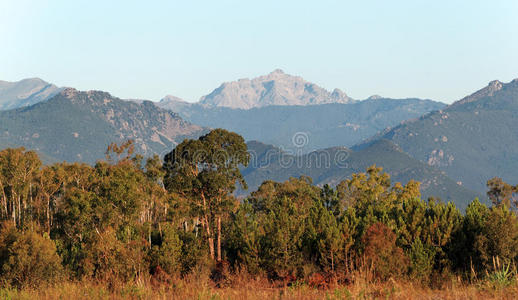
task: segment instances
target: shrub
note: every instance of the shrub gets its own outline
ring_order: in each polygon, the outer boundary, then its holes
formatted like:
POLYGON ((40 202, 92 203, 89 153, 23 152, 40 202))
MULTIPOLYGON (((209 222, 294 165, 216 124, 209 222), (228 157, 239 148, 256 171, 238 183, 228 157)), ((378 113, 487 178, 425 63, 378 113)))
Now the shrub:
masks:
POLYGON ((476 237, 474 247, 480 254, 480 260, 487 269, 491 268, 494 257, 498 257, 506 264, 511 262, 518 258, 518 219, 515 213, 504 207, 492 207, 484 225, 483 231, 476 237))
POLYGON ((371 267, 375 277, 380 280, 384 281, 391 277, 397 277, 403 275, 408 269, 408 259, 404 254, 402 249, 396 246, 396 236, 394 232, 383 223, 377 223, 370 226, 367 230, 362 240, 365 247, 364 256, 365 254, 365 262, 369 268, 371 267))
POLYGON ((428 245, 423 244, 420 239, 416 239, 412 244, 409 252, 410 264, 410 273, 412 277, 420 281, 428 280, 430 275, 433 270, 434 264, 435 249, 434 249, 428 245))
POLYGON ((0 232, 0 278, 6 284, 20 288, 25 287, 38 287, 42 285, 55 282, 61 277, 62 271, 61 258, 57 255, 55 243, 47 237, 44 237, 37 233, 32 231, 22 232, 18 231, 13 225, 4 225, 0 232))
POLYGON ((124 243, 118 239, 114 231, 110 227, 104 232, 99 234, 97 239, 92 243, 83 264, 90 264, 93 271, 93 277, 98 280, 104 280, 112 285, 121 282, 127 282, 138 277, 144 272, 148 273, 144 263, 143 243, 137 240, 124 243))
POLYGON ((156 268, 159 268, 170 275, 176 275, 181 269, 181 262, 180 258, 182 250, 182 243, 175 228, 167 224, 163 224, 161 231, 154 235, 153 244, 150 255, 151 261, 151 269, 153 273, 156 268))

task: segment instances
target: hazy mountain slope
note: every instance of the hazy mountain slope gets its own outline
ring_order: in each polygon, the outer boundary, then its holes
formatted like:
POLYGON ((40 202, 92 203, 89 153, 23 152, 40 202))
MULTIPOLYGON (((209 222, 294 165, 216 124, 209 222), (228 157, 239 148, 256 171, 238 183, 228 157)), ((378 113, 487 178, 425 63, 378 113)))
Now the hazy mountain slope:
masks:
POLYGON ((239 133, 247 140, 257 140, 281 147, 286 150, 308 152, 312 150, 325 148, 339 145, 344 146, 351 146, 365 139, 390 126, 396 126, 402 121, 418 117, 428 112, 441 109, 445 104, 428 100, 412 99, 379 99, 375 100, 366 100, 348 104, 328 104, 305 106, 269 106, 245 110, 222 107, 206 107, 197 104, 187 105, 177 100, 168 102, 185 119, 193 123, 214 128, 220 127, 239 133), (307 141, 300 148, 293 144, 292 137, 299 132, 307 136, 307 141))
POLYGON ((285 181, 290 177, 298 177, 304 175, 310 176, 316 184, 321 185, 327 183, 334 185, 347 178, 353 173, 364 172, 368 166, 375 164, 384 168, 391 176, 393 182, 401 182, 405 184, 411 179, 422 182, 421 191, 424 199, 430 196, 438 197, 445 201, 453 201, 461 208, 465 208, 467 204, 477 197, 484 199, 483 195, 469 190, 459 185, 442 172, 415 159, 403 152, 392 142, 385 140, 379 140, 359 151, 353 151, 344 147, 336 147, 317 151, 301 156, 295 156, 282 152, 278 148, 257 142, 249 142, 248 147, 252 154, 252 160, 249 166, 241 171, 249 186, 249 191, 253 191, 265 180, 285 181))
POLYGON ((186 137, 197 137, 206 130, 201 127, 190 123, 180 118, 177 114, 156 107, 153 103, 146 101, 141 104, 118 99, 105 92, 97 91, 81 92, 74 89, 65 89, 49 100, 29 107, 0 112, 0 148, 24 146, 29 149, 40 151, 47 161, 58 160, 94 162, 98 159, 103 158, 107 145, 112 142, 119 142, 129 139, 134 139, 136 143, 136 151, 145 155, 162 154, 169 151, 186 137))
POLYGON ((61 89, 38 78, 30 78, 15 82, 0 81, 0 110, 5 110, 28 106, 39 102, 44 101, 58 93, 61 89))
MULTIPOLYGON (((382 138, 391 140, 413 157, 445 171, 450 177, 462 182, 466 187, 484 193, 486 181, 494 176, 498 176, 514 184, 518 182, 518 78, 506 84, 496 81, 491 82, 488 86, 440 111, 429 114, 417 120, 403 124, 380 134, 370 140, 382 138)), ((359 149, 369 144, 367 143, 358 147, 359 149)))

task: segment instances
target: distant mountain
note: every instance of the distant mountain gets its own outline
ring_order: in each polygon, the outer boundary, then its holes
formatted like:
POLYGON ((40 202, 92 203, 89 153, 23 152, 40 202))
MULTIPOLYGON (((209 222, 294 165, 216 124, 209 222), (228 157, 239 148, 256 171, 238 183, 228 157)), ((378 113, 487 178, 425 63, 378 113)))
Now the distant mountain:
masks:
POLYGON ((486 181, 496 175, 513 184, 518 183, 518 78, 507 84, 497 81, 490 82, 488 86, 456 102, 442 110, 430 113, 416 120, 407 122, 401 125, 383 132, 355 148, 360 149, 379 139, 387 139, 392 141, 413 157, 443 170, 452 178, 460 182, 466 187, 482 193, 486 190, 486 181))
POLYGON ((383 99, 379 98, 344 104, 335 103, 305 106, 270 106, 247 109, 234 109, 226 107, 209 107, 198 104, 190 104, 172 97, 161 101, 158 105, 164 108, 169 108, 178 113, 185 119, 193 123, 213 128, 224 128, 238 133, 248 140, 257 140, 280 147, 286 150, 302 152, 306 153, 310 151, 339 145, 350 147, 388 127, 397 126, 400 122, 410 119, 419 117, 428 112, 444 108, 445 104, 429 100, 411 99, 383 99), (304 141, 300 143, 294 143, 294 137, 303 135, 304 141))
POLYGON ((288 154, 273 146, 254 141, 247 144, 252 158, 248 167, 243 169, 242 173, 249 187, 248 191, 253 191, 265 180, 284 181, 290 178, 306 175, 312 178, 315 184, 322 185, 326 183, 334 186, 354 173, 365 172, 368 166, 375 164, 384 168, 384 171, 391 175, 392 182, 400 182, 405 184, 411 179, 420 181, 423 199, 433 196, 438 197, 445 201, 455 202, 457 206, 463 209, 474 199, 478 196, 483 202, 485 198, 482 194, 471 191, 460 185, 437 169, 410 157, 389 140, 379 140, 358 151, 354 151, 344 147, 336 147, 320 150, 299 156, 288 154))
POLYGON ((48 99, 58 93, 61 89, 54 85, 46 82, 38 78, 30 78, 15 82, 0 81, 0 110, 5 110, 28 106, 48 99))
POLYGON ((278 69, 267 75, 251 79, 246 78, 231 82, 224 83, 208 95, 204 96, 200 99, 199 104, 210 107, 222 107, 246 109, 275 105, 313 105, 329 103, 350 103, 355 101, 348 97, 343 91, 336 89, 331 92, 313 83, 306 81, 300 77, 287 74, 278 69))
POLYGON ((159 101, 159 102, 155 104, 161 108, 170 110, 175 112, 187 110, 194 104, 190 103, 182 99, 171 95, 167 95, 159 101))
POLYGON ((143 101, 141 104, 116 98, 105 92, 97 91, 82 92, 67 87, 49 100, 27 107, 0 112, 0 148, 24 146, 28 149, 35 149, 43 156, 46 162, 59 161, 82 161, 91 163, 103 157, 107 146, 112 142, 121 142, 128 139, 135 140, 137 152, 145 155, 162 154, 172 149, 185 138, 196 138, 207 130, 203 128, 185 121, 175 113, 158 108, 151 101, 143 101))

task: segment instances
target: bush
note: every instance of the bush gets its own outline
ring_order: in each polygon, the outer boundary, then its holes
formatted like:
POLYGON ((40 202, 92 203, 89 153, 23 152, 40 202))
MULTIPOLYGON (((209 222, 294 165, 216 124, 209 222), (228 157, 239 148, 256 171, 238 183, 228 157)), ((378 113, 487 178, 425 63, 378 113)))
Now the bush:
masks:
POLYGON ((409 252, 410 264, 410 273, 412 277, 420 281, 424 281, 428 280, 433 270, 434 264, 435 249, 434 249, 428 245, 422 243, 420 239, 416 239, 412 244, 409 252))
POLYGON ((54 283, 61 277, 62 271, 61 259, 56 252, 56 247, 53 241, 33 231, 21 232, 12 225, 5 224, 0 232, 0 278, 6 284, 20 288, 25 287, 38 287, 44 284, 54 283))
POLYGON ((404 254, 403 250, 396 246, 396 236, 394 232, 383 223, 376 223, 368 228, 363 238, 363 243, 365 246, 364 256, 365 254, 365 261, 368 267, 371 267, 375 277, 380 280, 384 281, 391 277, 397 277, 403 275, 408 269, 408 259, 404 254))
POLYGON ((117 239, 115 232, 110 227, 104 232, 99 234, 97 239, 90 245, 91 249, 87 252, 87 256, 82 263, 91 265, 87 269, 93 270, 92 276, 97 280, 106 281, 112 286, 118 283, 123 283, 139 277, 143 271, 147 273, 147 268, 144 263, 143 243, 137 240, 124 243, 117 239))
POLYGON ((515 213, 511 211, 507 208, 502 206, 503 207, 495 207, 491 208, 481 233, 476 237, 474 247, 480 255, 480 260, 486 269, 489 269, 493 266, 492 261, 495 257, 499 257, 503 263, 510 263, 514 261, 518 258, 518 219, 515 213))
POLYGON ((150 256, 151 262, 151 269, 153 273, 158 268, 170 275, 176 275, 181 269, 181 262, 180 258, 182 253, 182 246, 183 244, 177 232, 173 226, 163 223, 161 231, 154 234, 150 256))

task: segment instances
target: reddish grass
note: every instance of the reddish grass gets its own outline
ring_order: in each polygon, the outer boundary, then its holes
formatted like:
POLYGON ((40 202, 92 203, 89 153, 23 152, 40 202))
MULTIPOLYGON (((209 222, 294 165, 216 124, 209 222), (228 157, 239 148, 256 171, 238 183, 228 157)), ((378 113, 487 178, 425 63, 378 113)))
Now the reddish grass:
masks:
POLYGON ((268 299, 417 299, 518 299, 518 282, 515 278, 513 283, 507 287, 497 288, 483 281, 469 285, 453 280, 447 283, 441 288, 434 289, 410 282, 390 280, 383 283, 370 283, 360 274, 356 276, 353 283, 346 285, 334 285, 332 276, 318 273, 311 276, 307 283, 297 281, 286 287, 279 287, 279 283, 272 283, 263 278, 255 278, 243 273, 226 277, 224 285, 215 284, 209 275, 196 274, 183 279, 166 278, 162 281, 152 278, 142 280, 129 284, 123 284, 109 291, 106 286, 95 282, 65 282, 59 285, 45 288, 19 290, 4 288, 0 288, 0 299, 86 299, 90 300, 101 299, 268 299))

